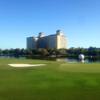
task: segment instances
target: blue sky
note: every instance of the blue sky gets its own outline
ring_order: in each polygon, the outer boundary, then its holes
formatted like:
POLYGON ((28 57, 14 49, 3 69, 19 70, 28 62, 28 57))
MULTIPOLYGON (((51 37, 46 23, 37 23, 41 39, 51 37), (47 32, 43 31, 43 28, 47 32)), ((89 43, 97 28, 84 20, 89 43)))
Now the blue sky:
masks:
POLYGON ((45 33, 45 35, 54 34, 56 34, 55 33, 57 29, 61 29, 64 32, 68 39, 68 47, 89 47, 91 46, 96 47, 100 47, 100 4, 100 0, 0 0, 0 48, 4 49, 9 48, 25 48, 26 46, 26 37, 31 36, 37 36, 40 31, 41 33, 41 31, 45 33))

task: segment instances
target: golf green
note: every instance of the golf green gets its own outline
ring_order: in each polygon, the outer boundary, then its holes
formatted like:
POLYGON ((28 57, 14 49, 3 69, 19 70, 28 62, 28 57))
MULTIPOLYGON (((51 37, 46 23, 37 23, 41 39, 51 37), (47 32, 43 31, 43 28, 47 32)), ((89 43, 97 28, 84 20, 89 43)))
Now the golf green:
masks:
POLYGON ((90 63, 88 64, 74 63, 60 62, 43 60, 39 60, 19 59, 10 59, 12 58, 6 59, 8 58, 2 59, 1 57, 0 62, 0 100, 100 100, 100 63, 90 63), (14 64, 45 64, 45 66, 29 67, 15 68, 8 65, 13 63, 14 64))

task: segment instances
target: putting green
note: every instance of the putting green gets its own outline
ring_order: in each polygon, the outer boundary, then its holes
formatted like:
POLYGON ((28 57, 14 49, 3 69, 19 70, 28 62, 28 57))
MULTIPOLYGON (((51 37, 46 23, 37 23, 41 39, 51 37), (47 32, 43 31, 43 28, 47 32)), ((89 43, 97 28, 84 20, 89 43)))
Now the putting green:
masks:
POLYGON ((71 64, 64 62, 49 61, 45 60, 40 60, 14 59, 0 59, 0 100, 100 100, 100 64, 98 63, 87 64, 75 63, 71 64), (14 64, 46 64, 46 66, 41 67, 37 67, 19 68, 14 68, 8 65, 13 63, 14 64))
POLYGON ((93 63, 87 64, 83 63, 85 64, 79 63, 67 63, 69 64, 65 63, 63 65, 62 63, 59 67, 60 70, 68 72, 81 72, 94 73, 100 73, 100 64, 98 63, 93 63))

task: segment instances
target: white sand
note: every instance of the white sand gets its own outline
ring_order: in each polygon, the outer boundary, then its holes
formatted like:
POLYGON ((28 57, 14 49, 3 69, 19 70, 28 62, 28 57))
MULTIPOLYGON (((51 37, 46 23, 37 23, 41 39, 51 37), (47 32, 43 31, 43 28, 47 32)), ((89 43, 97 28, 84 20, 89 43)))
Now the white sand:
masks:
POLYGON ((41 66, 45 66, 45 64, 8 64, 9 66, 14 67, 32 67, 41 66))

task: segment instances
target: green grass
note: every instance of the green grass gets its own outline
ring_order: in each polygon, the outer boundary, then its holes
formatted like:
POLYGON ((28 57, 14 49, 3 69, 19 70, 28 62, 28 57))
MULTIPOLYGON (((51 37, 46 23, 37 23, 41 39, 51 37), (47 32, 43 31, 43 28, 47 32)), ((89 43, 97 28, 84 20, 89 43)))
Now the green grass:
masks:
POLYGON ((64 62, 60 62, 36 60, 15 59, 14 59, 0 59, 0 100, 100 100, 100 63, 86 64, 77 63, 71 64, 64 62), (13 68, 7 65, 10 63, 23 63, 34 64, 41 63, 45 64, 47 65, 42 67, 24 68, 13 68))

